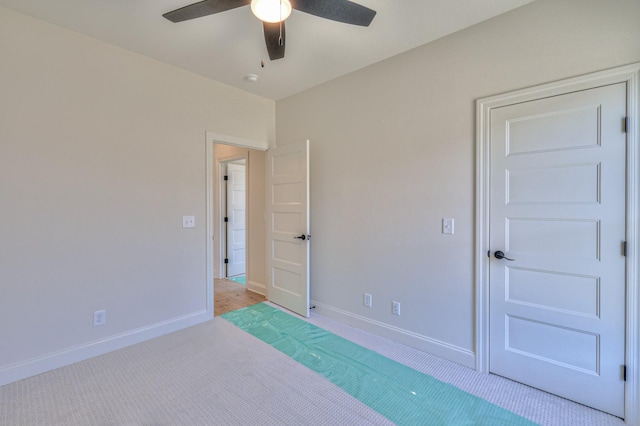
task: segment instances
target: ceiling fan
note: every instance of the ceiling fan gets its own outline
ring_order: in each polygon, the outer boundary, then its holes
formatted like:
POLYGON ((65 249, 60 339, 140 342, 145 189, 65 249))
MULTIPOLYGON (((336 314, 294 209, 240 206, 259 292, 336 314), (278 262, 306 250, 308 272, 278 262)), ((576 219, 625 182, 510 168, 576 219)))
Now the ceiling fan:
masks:
POLYGON ((271 60, 284 58, 285 44, 285 26, 284 21, 294 9, 323 18, 354 25, 368 26, 376 15, 376 11, 347 0, 205 0, 175 10, 164 14, 163 17, 175 23, 197 18, 226 11, 243 6, 250 5, 253 13, 263 22, 264 36, 269 56, 271 60))

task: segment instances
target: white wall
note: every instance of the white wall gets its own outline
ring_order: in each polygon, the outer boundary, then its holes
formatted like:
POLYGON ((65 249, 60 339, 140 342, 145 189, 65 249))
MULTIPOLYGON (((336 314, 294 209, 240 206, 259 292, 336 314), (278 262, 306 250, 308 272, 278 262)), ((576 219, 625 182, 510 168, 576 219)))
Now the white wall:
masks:
POLYGON ((640 61, 640 2, 636 0, 541 0, 354 73, 277 102, 277 124, 278 146, 310 138, 311 144, 312 300, 320 312, 474 367, 474 227, 475 145, 474 101, 478 98, 625 64, 640 61), (455 235, 441 235, 441 218, 455 218, 455 235), (402 302, 402 316, 391 316, 391 300, 402 302), (362 292, 373 294, 373 309, 362 306, 362 292))
POLYGON ((0 384, 206 319, 205 134, 206 130, 249 140, 274 141, 275 103, 25 16, 0 7, 0 239, 0 384), (107 325, 95 328, 91 325, 94 310, 107 309, 107 325), (196 229, 182 229, 182 215, 196 215, 196 229))

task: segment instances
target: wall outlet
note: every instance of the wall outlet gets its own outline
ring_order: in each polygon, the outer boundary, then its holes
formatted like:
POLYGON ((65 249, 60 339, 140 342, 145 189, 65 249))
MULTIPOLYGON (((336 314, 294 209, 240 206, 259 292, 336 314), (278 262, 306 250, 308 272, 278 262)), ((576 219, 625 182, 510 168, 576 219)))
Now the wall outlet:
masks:
POLYGON ((363 298, 363 305, 366 307, 371 308, 372 306, 372 295, 368 293, 364 293, 363 298))
POLYGON ((93 313, 93 327, 105 325, 106 323, 106 310, 98 310, 93 313))
POLYGON ((183 216, 183 228, 191 228, 195 227, 195 216, 183 216))
POLYGON ((395 315, 400 316, 400 309, 401 305, 400 302, 394 301, 392 303, 392 314, 395 315))

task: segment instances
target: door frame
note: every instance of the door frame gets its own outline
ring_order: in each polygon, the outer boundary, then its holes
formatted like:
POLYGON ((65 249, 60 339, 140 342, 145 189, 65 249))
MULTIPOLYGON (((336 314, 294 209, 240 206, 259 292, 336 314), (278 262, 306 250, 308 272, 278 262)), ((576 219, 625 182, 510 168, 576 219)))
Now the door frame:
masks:
POLYGON ((638 145, 640 141, 639 115, 640 107, 640 62, 629 65, 480 99, 476 101, 476 186, 475 307, 475 344, 476 370, 489 374, 489 259, 487 255, 489 250, 490 188, 490 114, 492 109, 516 103, 623 82, 627 84, 627 165, 626 212, 627 220, 626 239, 627 243, 626 274, 626 323, 625 355, 627 370, 627 380, 625 384, 625 423, 630 424, 640 424, 640 353, 638 346, 640 342, 640 276, 640 263, 638 259, 640 252, 640 150, 638 145))
POLYGON ((214 315, 214 243, 215 239, 214 230, 215 225, 214 218, 214 191, 215 179, 214 145, 219 144, 230 145, 245 148, 263 151, 267 151, 270 144, 266 141, 259 141, 247 139, 206 131, 205 136, 205 209, 206 231, 206 246, 205 250, 206 262, 206 310, 208 319, 213 319, 214 315))

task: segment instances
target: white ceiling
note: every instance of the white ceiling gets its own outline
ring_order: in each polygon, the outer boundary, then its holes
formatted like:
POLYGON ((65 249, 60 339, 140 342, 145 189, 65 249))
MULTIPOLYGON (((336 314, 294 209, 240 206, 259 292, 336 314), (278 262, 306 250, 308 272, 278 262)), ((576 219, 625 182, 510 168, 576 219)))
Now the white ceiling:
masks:
POLYGON ((0 5, 144 55, 270 99, 277 100, 346 74, 531 2, 532 0, 360 0, 355 1, 378 12, 370 27, 353 26, 324 19, 294 10, 286 23, 286 52, 284 60, 270 61, 265 48, 261 22, 254 17, 248 6, 176 24, 163 18, 162 14, 192 3, 198 0, 0 0, 0 5), (244 80, 244 76, 251 73, 259 75, 259 82, 251 83, 244 80), (262 58, 266 66, 261 67, 262 58))

